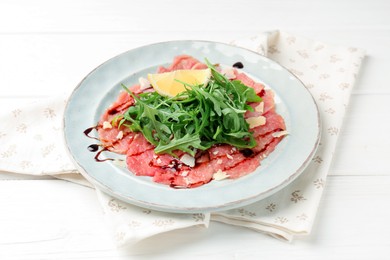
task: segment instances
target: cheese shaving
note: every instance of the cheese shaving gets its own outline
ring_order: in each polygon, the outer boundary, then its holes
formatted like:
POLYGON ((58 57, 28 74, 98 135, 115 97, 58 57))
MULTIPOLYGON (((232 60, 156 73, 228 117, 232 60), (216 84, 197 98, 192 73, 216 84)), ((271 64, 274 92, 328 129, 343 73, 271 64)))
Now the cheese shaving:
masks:
POLYGON ((195 165, 195 158, 188 154, 183 154, 185 155, 181 156, 180 161, 185 164, 191 167, 194 167, 195 165))
POLYGON ((221 73, 222 74, 227 78, 231 80, 231 79, 235 79, 236 77, 235 73, 234 72, 234 68, 230 67, 224 67, 226 68, 222 68, 221 73))
POLYGON ((273 137, 278 138, 284 136, 288 134, 288 131, 278 131, 280 132, 276 132, 272 133, 272 135, 273 137))
POLYGON ((267 124, 266 123, 266 118, 263 116, 260 116, 256 117, 251 117, 246 119, 246 121, 249 125, 250 130, 251 129, 259 126, 267 124))
POLYGON ((148 79, 141 77, 138 80, 140 85, 140 89, 142 90, 146 89, 151 88, 151 85, 149 81, 148 80, 148 79))
POLYGON ((116 137, 119 141, 120 140, 123 138, 123 131, 120 131, 116 137))
POLYGON ((103 129, 111 129, 112 127, 111 123, 107 121, 104 121, 103 124, 103 129))
POLYGON ((218 181, 221 180, 228 178, 229 178, 229 175, 226 174, 226 172, 224 172, 220 169, 215 173, 213 175, 213 179, 218 181))
POLYGON ((258 104, 255 108, 255 111, 261 113, 261 115, 264 111, 264 102, 260 102, 259 105, 258 104))

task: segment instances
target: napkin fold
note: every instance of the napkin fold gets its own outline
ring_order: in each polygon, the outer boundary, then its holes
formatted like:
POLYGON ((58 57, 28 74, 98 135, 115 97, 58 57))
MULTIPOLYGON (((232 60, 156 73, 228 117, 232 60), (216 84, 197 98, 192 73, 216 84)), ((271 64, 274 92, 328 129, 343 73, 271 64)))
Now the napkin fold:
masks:
MULTIPOLYGON (((193 226, 208 227, 210 221, 217 221, 232 225, 241 226, 265 233, 277 238, 290 241, 296 236, 301 236, 310 234, 320 202, 345 113, 352 89, 357 77, 364 55, 364 51, 353 47, 347 47, 328 44, 283 32, 273 31, 234 41, 230 44, 246 48, 267 56, 285 67, 298 77, 309 90, 317 102, 322 122, 322 134, 319 148, 311 163, 297 179, 282 190, 267 198, 247 206, 225 211, 205 214, 181 214, 167 213, 146 209, 120 201, 96 189, 97 198, 102 206, 108 224, 118 245, 132 244, 146 238, 160 233, 193 226)), ((62 116, 66 101, 66 95, 57 97, 40 98, 26 104, 14 103, 0 104, 0 170, 22 174, 47 175, 92 187, 77 171, 68 157, 62 135, 62 116)))

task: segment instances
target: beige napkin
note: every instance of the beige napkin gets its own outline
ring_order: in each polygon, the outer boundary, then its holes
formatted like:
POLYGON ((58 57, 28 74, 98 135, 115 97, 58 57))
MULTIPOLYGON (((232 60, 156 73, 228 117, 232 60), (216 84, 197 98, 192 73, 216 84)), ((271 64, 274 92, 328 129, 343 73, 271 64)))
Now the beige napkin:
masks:
MULTIPOLYGON (((291 184, 272 196, 248 206, 226 211, 209 214, 180 214, 166 213, 145 209, 125 203, 96 190, 97 196, 104 211, 107 222, 112 228, 113 235, 118 245, 130 244, 160 233, 191 226, 208 226, 211 220, 248 228, 290 241, 296 236, 309 234, 313 225, 338 137, 351 92, 364 56, 364 51, 355 48, 331 45, 282 32, 276 31, 258 35, 247 39, 232 42, 232 44, 256 51, 267 56, 283 65, 303 81, 316 100, 321 114, 323 132, 319 149, 312 162, 302 175, 291 184)), ((0 105, 1 112, 0 117, 0 170, 22 174, 49 175, 81 184, 91 186, 77 171, 67 156, 61 130, 63 109, 66 101, 62 96, 55 98, 38 99, 27 105, 15 104, 11 106, 0 105)))

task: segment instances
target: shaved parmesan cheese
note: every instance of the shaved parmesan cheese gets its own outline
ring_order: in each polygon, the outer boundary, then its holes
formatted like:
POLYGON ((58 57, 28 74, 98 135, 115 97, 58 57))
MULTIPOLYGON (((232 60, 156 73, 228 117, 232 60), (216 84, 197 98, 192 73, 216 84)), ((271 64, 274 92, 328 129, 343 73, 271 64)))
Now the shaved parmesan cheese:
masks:
POLYGON ((111 123, 107 121, 104 121, 103 124, 103 129, 111 129, 112 127, 111 123))
POLYGON ((191 167, 194 167, 195 165, 195 158, 188 154, 183 154, 185 155, 181 156, 180 161, 185 164, 191 167))
POLYGON ((227 78, 230 79, 235 79, 236 77, 235 73, 234 72, 234 68, 230 67, 224 67, 226 68, 222 68, 221 73, 222 74, 227 78))
POLYGON ((280 132, 276 132, 272 133, 272 136, 276 138, 278 138, 288 134, 288 131, 278 131, 280 132))
POLYGON ((123 138, 123 131, 120 131, 116 137, 116 139, 120 140, 121 139, 123 138))
POLYGON ((150 88, 151 86, 150 81, 149 83, 148 79, 141 77, 138 80, 140 85, 140 89, 143 90, 150 88))
POLYGON ((250 130, 251 129, 254 128, 258 126, 265 125, 266 123, 266 118, 263 116, 259 116, 257 117, 251 117, 246 119, 246 121, 249 125, 250 130))
POLYGON ((220 169, 215 173, 213 175, 213 179, 218 181, 221 180, 228 178, 229 178, 229 175, 226 174, 226 172, 224 172, 220 169))
POLYGON ((264 111, 264 102, 260 102, 259 105, 258 104, 255 108, 255 111, 261 113, 261 115, 264 111))

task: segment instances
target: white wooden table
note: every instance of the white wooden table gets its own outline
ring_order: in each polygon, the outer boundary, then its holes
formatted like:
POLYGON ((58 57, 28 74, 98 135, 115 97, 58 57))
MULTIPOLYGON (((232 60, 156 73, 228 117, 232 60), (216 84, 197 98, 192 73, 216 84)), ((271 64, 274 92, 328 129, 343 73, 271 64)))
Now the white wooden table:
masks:
POLYGON ((134 47, 154 42, 177 39, 199 39, 223 41, 254 35, 263 31, 278 29, 326 42, 358 47, 367 50, 367 56, 352 96, 319 212, 312 234, 304 239, 297 239, 291 245, 250 230, 214 223, 207 229, 195 228, 172 232, 154 237, 133 247, 117 249, 112 241, 104 222, 94 191, 68 182, 47 178, 0 173, 0 259, 140 259, 145 258, 168 259, 194 258, 223 259, 390 259, 390 133, 390 76, 390 2, 386 0, 356 1, 312 1, 308 0, 294 1, 213 1, 207 0, 185 1, 124 1, 114 0, 25 1, 1 0, 0 5, 0 103, 23 102, 33 98, 53 95, 60 91, 70 92, 88 72, 109 58, 134 47))

